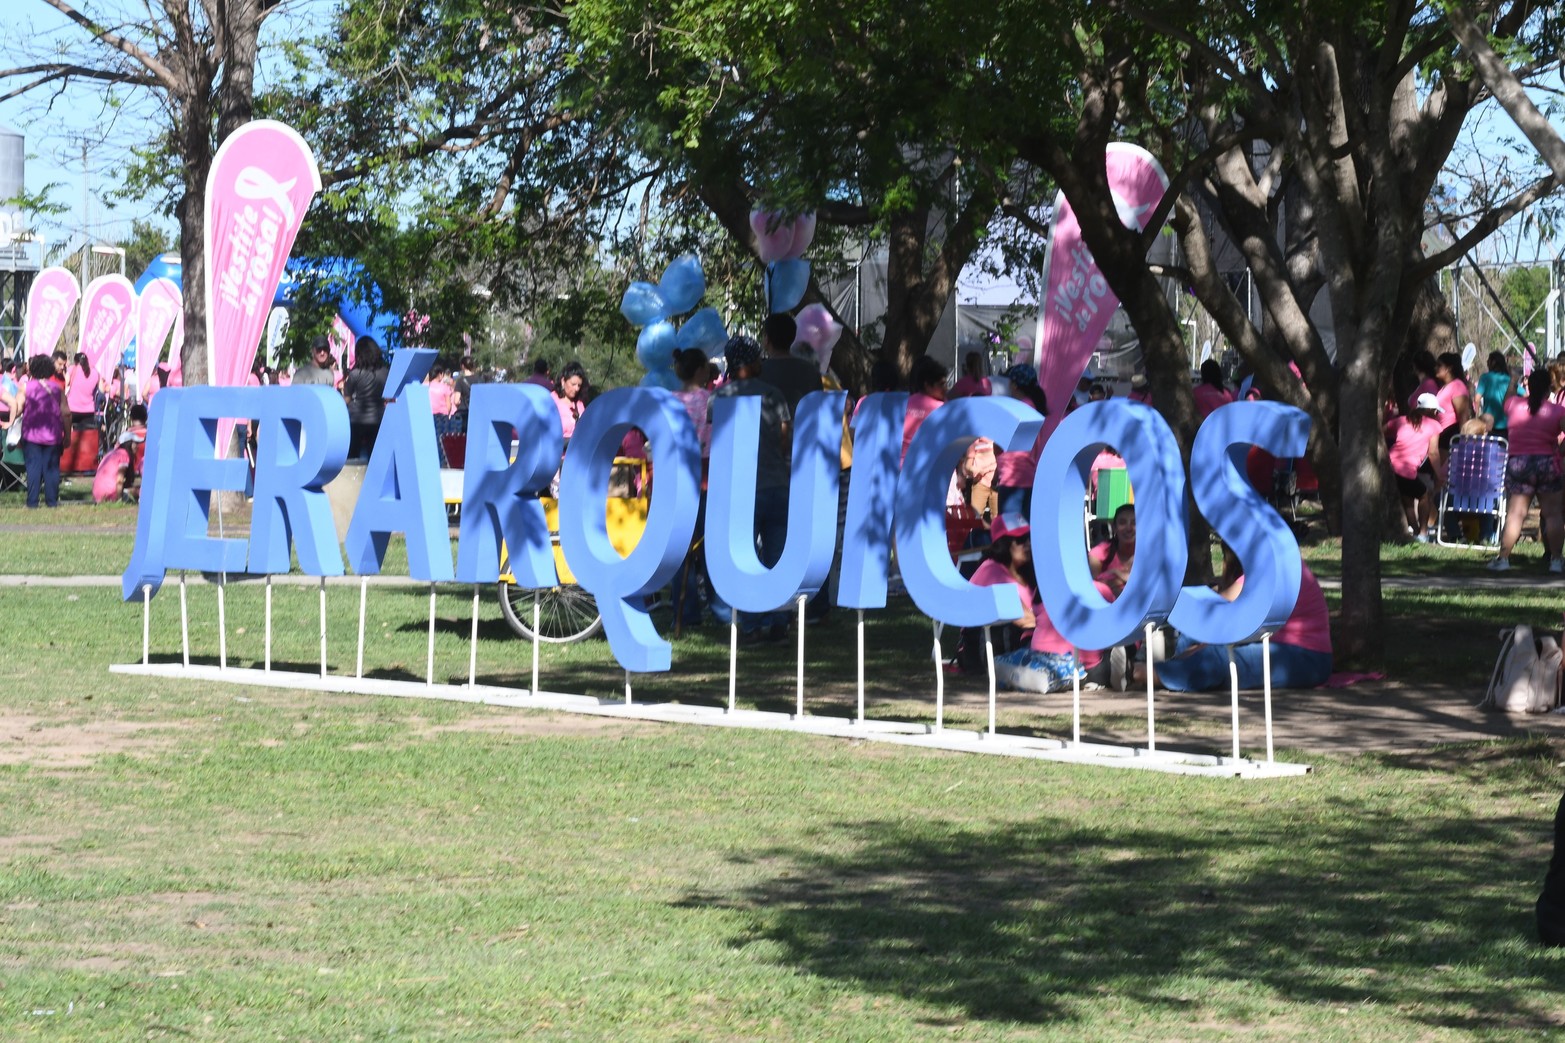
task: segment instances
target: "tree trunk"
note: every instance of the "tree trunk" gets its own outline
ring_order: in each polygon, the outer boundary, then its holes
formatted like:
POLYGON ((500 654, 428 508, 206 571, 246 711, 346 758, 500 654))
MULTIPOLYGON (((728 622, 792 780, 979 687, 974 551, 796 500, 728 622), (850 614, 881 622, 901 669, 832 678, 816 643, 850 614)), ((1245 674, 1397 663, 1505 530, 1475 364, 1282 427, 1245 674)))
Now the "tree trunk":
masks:
POLYGON ((209 135, 210 111, 204 94, 189 101, 180 129, 182 160, 184 164, 184 193, 176 207, 180 228, 180 246, 185 334, 181 356, 184 384, 189 385, 210 383, 207 336, 207 304, 205 292, 205 205, 206 181, 214 152, 209 135))

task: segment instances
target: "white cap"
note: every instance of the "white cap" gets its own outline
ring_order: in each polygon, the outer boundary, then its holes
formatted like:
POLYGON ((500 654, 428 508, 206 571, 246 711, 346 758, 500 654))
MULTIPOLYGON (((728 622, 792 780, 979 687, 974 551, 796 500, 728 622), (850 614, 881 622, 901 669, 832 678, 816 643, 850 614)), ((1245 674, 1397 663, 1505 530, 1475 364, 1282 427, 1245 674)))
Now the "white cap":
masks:
POLYGON ((1419 395, 1416 401, 1415 408, 1422 410, 1427 410, 1439 414, 1444 412, 1435 394, 1426 392, 1419 395))

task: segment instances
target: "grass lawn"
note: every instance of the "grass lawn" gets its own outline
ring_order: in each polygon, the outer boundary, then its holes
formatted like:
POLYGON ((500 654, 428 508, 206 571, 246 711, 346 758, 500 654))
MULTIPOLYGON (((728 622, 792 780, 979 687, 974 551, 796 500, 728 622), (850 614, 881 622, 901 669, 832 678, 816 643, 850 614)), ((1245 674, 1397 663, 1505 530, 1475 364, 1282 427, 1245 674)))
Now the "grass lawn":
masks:
MULTIPOLYGON (((966 1039, 1531 1039, 1565 1030, 1565 955, 1536 948, 1530 914, 1545 865, 1565 746, 1538 738, 1391 755, 1282 751, 1317 766, 1311 776, 1251 784, 925 752, 802 736, 648 725, 441 703, 324 695, 109 675, 107 664, 140 657, 140 611, 107 588, 8 588, 8 694, 0 728, 0 1038, 57 1040, 966 1039)), ((1388 590, 1394 670, 1414 683, 1487 678, 1497 621, 1558 623, 1554 591, 1388 590)), ((928 628, 910 613, 885 613, 873 622, 871 694, 885 716, 928 712, 928 628)), ((382 588, 370 600, 371 663, 384 673, 423 677, 427 594, 382 588)), ((726 642, 715 629, 679 640, 675 676, 637 679, 636 697, 718 701, 725 690, 726 642)), ((609 695, 623 682, 601 640, 549 652, 548 686, 609 695)), ((312 665, 317 654, 314 591, 276 588, 277 660, 312 665)), ((436 674, 466 678, 469 591, 440 596, 436 674)), ((521 684, 529 646, 507 638, 491 597, 484 606, 481 678, 521 684)), ((757 668, 742 698, 769 709, 792 704, 792 648, 744 653, 757 668)), ((828 713, 851 699, 851 628, 840 622, 819 632, 817 672, 842 680, 821 697, 828 713)), ((230 657, 244 663, 261 657, 259 584, 230 587, 230 657)), ((333 592, 329 656, 334 670, 352 671, 356 596, 333 592)), ((116 573, 122 535, 81 533, 80 572, 116 573)), ((177 590, 168 587, 155 606, 153 645, 164 659, 178 656, 177 590)), ((213 590, 191 587, 193 643, 204 658, 216 652, 213 590)), ((0 524, 28 524, 39 513, 75 532, 116 507, 24 513, 0 501, 0 524)), ((13 570, 47 558, 58 534, 11 533, 13 570)), ((1003 726, 1057 726, 1039 708, 1011 707, 1003 726)))

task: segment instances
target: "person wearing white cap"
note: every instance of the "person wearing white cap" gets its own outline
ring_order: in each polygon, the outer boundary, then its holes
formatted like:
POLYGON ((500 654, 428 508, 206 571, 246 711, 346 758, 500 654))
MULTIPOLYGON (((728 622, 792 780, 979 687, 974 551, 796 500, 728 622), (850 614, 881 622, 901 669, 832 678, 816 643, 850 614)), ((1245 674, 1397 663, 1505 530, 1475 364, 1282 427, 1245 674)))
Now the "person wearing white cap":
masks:
POLYGON ((118 501, 132 503, 137 502, 132 490, 135 480, 134 445, 145 440, 144 435, 127 429, 120 437, 117 446, 106 454, 96 468, 93 481, 93 498, 95 503, 118 501))
POLYGON ((1429 419, 1438 419, 1442 409, 1435 395, 1427 392, 1417 397, 1407 415, 1395 417, 1384 426, 1391 466, 1409 529, 1419 542, 1430 542, 1428 528, 1430 519, 1431 493, 1438 481, 1431 455, 1440 433, 1440 424, 1429 419))
MULTIPOLYGON (((1549 399, 1550 386, 1543 374, 1534 372, 1527 398, 1512 396, 1502 404, 1508 422, 1509 452, 1506 468, 1507 510, 1499 555, 1487 565, 1492 571, 1505 571, 1511 568, 1509 559, 1534 496, 1538 499, 1549 572, 1557 574, 1565 572, 1565 563, 1561 557, 1562 538, 1565 534, 1565 476, 1562 472, 1557 442, 1565 429, 1565 407, 1549 399)), ((1492 427, 1495 417, 1485 413, 1485 424, 1492 427)))

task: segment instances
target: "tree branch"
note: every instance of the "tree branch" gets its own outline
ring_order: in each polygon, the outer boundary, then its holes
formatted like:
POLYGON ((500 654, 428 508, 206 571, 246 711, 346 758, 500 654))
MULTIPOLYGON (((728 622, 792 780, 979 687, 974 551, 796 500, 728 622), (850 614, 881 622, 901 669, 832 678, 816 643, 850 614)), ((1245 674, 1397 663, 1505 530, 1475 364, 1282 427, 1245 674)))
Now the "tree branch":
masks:
POLYGON ((138 62, 149 71, 164 88, 172 92, 178 90, 178 81, 170 70, 154 56, 147 53, 133 42, 119 34, 99 25, 87 15, 79 11, 64 0, 40 0, 86 30, 96 39, 138 62))

